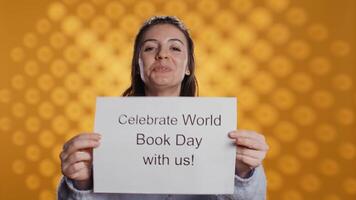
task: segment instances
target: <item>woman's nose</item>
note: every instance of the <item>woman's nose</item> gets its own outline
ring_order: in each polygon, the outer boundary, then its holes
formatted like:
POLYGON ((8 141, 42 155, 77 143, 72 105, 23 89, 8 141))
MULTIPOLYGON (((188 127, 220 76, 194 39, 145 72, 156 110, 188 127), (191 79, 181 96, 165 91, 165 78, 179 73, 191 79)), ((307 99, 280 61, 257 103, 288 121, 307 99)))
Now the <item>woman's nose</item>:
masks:
POLYGON ((157 53, 156 58, 157 59, 164 59, 168 58, 168 54, 166 50, 162 48, 161 47, 157 53))

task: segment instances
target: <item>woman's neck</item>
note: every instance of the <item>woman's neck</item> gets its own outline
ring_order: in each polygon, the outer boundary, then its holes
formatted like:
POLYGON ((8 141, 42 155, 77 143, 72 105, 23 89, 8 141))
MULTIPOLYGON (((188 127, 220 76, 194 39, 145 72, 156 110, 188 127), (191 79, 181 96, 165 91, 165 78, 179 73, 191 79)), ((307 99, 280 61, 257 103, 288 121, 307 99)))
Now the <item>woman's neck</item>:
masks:
POLYGON ((179 87, 169 88, 161 89, 145 88, 145 96, 180 96, 180 88, 181 90, 180 85, 179 87))

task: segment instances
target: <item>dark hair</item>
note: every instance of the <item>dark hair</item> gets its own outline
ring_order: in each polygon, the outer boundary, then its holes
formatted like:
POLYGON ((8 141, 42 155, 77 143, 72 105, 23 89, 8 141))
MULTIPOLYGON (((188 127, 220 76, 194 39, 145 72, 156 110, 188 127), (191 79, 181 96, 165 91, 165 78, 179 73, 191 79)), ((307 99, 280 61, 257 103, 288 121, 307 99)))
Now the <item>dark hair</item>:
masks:
POLYGON ((198 84, 195 75, 194 47, 193 41, 190 36, 187 29, 182 22, 178 18, 171 16, 154 16, 146 21, 142 26, 139 31, 135 39, 134 49, 132 61, 131 66, 131 86, 123 92, 122 96, 145 96, 145 86, 140 76, 139 61, 139 54, 142 46, 144 34, 149 30, 152 26, 160 24, 169 24, 174 26, 180 30, 185 36, 187 40, 188 44, 188 66, 190 73, 189 75, 185 75, 181 84, 180 96, 194 96, 198 95, 198 84))

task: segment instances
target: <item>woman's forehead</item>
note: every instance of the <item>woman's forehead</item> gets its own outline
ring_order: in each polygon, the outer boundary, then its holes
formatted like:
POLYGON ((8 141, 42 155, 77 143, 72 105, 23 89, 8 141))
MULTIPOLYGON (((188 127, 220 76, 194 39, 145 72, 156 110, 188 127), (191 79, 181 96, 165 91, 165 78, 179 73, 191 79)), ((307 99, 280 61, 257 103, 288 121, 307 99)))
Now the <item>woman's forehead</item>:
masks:
POLYGON ((186 38, 182 31, 177 28, 176 26, 169 24, 157 24, 159 25, 155 25, 149 28, 145 34, 144 33, 143 41, 148 40, 154 40, 163 41, 167 40, 178 39, 182 41, 182 42, 186 44, 187 43, 186 38))

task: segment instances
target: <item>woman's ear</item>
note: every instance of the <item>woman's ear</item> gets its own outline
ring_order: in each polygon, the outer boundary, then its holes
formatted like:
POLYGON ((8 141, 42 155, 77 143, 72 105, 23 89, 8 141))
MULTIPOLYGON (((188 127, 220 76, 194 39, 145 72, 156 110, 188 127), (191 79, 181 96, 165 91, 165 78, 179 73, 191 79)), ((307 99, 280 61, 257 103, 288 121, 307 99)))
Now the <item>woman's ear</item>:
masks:
POLYGON ((188 67, 187 66, 185 73, 185 75, 189 76, 190 75, 190 71, 188 67))

